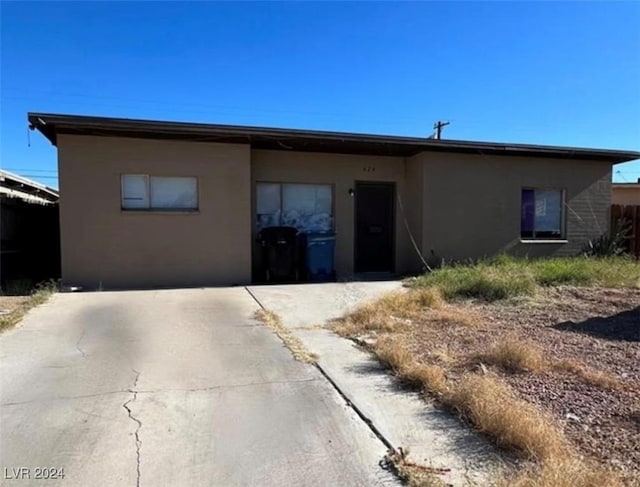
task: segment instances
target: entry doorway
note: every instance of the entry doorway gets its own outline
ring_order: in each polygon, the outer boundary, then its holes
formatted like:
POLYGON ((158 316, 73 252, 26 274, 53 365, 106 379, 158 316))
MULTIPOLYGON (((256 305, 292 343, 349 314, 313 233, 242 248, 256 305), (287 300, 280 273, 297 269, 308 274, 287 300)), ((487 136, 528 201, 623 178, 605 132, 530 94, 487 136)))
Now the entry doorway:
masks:
POLYGON ((395 238, 395 183, 379 182, 356 182, 355 187, 355 273, 374 272, 394 272, 395 238))

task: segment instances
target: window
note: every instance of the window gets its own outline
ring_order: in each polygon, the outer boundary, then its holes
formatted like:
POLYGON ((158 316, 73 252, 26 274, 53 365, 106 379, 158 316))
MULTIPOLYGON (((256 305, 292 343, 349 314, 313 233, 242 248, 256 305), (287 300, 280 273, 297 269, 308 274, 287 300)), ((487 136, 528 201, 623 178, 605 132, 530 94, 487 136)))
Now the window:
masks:
POLYGON ((564 219, 563 210, 564 195, 563 190, 553 189, 538 189, 522 188, 521 213, 521 238, 528 239, 559 239, 563 237, 563 223, 564 219))
POLYGON ((121 180, 122 197, 121 204, 123 210, 198 210, 197 178, 193 177, 160 177, 144 175, 122 175, 121 180))
POLYGON ((332 185, 300 184, 258 183, 256 187, 256 213, 258 230, 272 226, 292 226, 302 231, 309 232, 330 232, 333 226, 332 207, 332 185))

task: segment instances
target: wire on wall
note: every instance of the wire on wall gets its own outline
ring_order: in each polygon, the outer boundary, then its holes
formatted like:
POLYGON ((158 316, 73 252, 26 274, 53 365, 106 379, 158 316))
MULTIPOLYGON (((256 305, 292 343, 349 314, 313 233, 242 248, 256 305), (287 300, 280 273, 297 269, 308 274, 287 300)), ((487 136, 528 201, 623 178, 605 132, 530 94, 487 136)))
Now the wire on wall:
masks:
POLYGON ((403 203, 399 192, 397 189, 396 194, 397 198, 402 215, 405 227, 407 231, 413 246, 425 269, 429 272, 433 272, 433 270, 426 261, 419 248, 411 230, 407 219, 403 203))

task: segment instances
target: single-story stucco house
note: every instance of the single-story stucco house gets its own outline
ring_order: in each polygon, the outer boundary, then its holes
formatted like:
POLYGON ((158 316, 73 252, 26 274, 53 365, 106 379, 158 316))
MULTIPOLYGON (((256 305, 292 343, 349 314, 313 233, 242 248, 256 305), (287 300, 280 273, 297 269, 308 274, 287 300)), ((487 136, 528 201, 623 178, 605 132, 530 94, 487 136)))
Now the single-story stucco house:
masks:
POLYGON ((39 130, 58 150, 59 173, 62 277, 66 285, 115 288, 244 284, 254 280, 260 257, 255 238, 260 229, 272 225, 289 225, 336 233, 335 268, 339 280, 363 273, 411 274, 422 270, 421 254, 427 261, 471 259, 503 253, 534 256, 577 254, 587 240, 606 232, 609 226, 612 164, 640 158, 640 152, 462 141, 331 132, 29 113, 30 128, 39 130))

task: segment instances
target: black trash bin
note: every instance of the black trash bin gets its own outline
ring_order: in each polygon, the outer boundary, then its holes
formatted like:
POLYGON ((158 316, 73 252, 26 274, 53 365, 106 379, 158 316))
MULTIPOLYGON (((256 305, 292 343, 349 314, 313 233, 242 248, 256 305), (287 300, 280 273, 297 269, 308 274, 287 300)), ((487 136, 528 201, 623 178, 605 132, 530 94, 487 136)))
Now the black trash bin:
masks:
POLYGON ((261 255, 263 275, 266 282, 288 282, 297 281, 299 277, 299 253, 298 230, 293 227, 278 226, 265 228, 260 231, 257 238, 261 249, 261 255))

